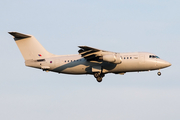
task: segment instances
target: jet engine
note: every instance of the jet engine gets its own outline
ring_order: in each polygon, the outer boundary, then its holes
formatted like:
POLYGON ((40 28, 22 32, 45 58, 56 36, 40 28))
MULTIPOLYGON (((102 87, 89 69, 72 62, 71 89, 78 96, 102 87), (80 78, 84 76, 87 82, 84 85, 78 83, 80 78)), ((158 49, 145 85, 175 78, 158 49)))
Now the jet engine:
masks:
POLYGON ((114 63, 119 64, 122 62, 121 57, 118 55, 113 54, 109 54, 107 55, 103 55, 103 61, 114 63))

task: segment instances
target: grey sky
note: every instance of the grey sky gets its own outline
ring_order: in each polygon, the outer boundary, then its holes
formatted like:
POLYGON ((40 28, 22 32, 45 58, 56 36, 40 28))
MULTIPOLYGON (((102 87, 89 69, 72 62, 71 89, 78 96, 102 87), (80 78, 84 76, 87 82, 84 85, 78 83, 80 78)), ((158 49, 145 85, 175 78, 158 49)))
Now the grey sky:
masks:
POLYGON ((0 73, 0 120, 47 120, 51 119, 56 120, 62 119, 65 120, 69 119, 78 120, 97 120, 101 119, 106 120, 153 120, 160 119, 167 120, 171 119, 175 120, 179 120, 180 116, 179 112, 180 108, 180 73, 179 75, 180 58, 178 54, 180 50, 180 14, 180 1, 176 0, 153 0, 149 1, 139 0, 89 0, 85 1, 81 0, 68 0, 64 1, 58 0, 31 1, 21 0, 2 0, 0 3, 0 33, 1 39, 0 50, 1 60, 0 64, 1 68, 0 73), (23 58, 12 37, 6 32, 15 31, 34 35, 47 50, 55 54, 78 54, 78 45, 87 45, 93 47, 110 51, 121 52, 133 52, 142 51, 151 52, 172 63, 171 67, 161 70, 162 76, 158 77, 155 71, 139 73, 128 73, 123 76, 119 75, 109 74, 103 79, 102 83, 97 83, 94 77, 89 75, 79 75, 81 76, 59 74, 50 72, 48 73, 36 69, 25 67, 23 58))

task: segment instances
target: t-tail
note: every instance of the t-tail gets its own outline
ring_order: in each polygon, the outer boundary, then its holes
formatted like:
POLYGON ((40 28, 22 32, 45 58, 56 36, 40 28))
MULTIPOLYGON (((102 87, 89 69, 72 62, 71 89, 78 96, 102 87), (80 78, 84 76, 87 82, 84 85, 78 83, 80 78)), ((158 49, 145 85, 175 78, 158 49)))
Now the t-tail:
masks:
POLYGON ((16 43, 25 61, 30 60, 35 60, 47 58, 55 56, 55 55, 48 52, 37 40, 34 36, 30 35, 28 35, 16 32, 9 32, 9 34, 11 34, 13 36, 16 43))

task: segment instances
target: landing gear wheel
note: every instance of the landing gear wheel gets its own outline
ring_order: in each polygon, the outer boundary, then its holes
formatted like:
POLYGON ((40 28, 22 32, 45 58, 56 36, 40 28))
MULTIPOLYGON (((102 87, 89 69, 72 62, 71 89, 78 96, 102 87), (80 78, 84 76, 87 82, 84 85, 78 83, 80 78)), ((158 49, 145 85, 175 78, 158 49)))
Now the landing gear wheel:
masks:
POLYGON ((94 77, 97 78, 100 76, 100 73, 94 73, 94 77))
POLYGON ((102 81, 102 77, 98 77, 96 78, 98 82, 101 82, 102 81))
POLYGON ((106 75, 103 73, 94 73, 94 76, 98 82, 101 82, 103 77, 106 75))
POLYGON ((161 72, 158 72, 157 75, 160 76, 161 76, 161 72))

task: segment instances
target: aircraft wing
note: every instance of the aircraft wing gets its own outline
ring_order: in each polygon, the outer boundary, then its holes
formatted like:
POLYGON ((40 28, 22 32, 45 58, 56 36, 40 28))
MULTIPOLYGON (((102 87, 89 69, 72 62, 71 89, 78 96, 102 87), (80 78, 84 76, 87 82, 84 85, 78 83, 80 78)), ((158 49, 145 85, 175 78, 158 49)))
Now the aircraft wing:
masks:
POLYGON ((82 55, 81 56, 88 60, 93 60, 97 61, 99 58, 100 57, 104 56, 102 54, 102 52, 108 52, 106 51, 94 48, 87 46, 77 46, 81 49, 77 52, 80 52, 78 53, 82 55))

